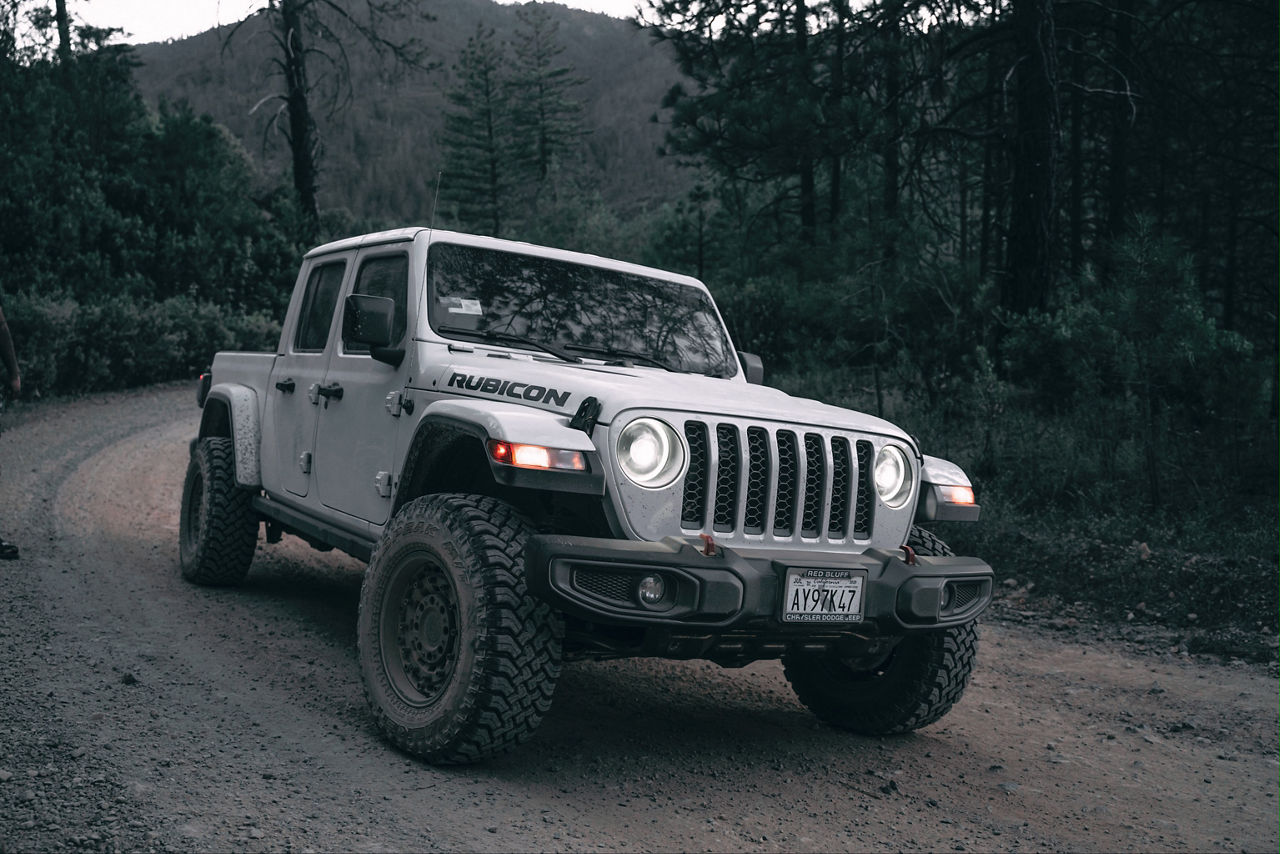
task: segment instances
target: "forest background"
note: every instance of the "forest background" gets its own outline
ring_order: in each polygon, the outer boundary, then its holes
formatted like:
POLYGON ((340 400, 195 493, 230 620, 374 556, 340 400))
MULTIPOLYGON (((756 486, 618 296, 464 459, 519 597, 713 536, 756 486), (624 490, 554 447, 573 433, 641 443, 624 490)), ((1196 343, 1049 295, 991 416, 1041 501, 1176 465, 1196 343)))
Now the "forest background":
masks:
POLYGON ((0 0, 0 296, 19 347, 26 396, 75 393, 194 376, 219 348, 272 349, 302 251, 329 238, 416 222, 556 245, 693 273, 711 286, 739 347, 763 356, 770 385, 891 418, 973 475, 986 521, 940 531, 960 549, 990 558, 1010 591, 1067 614, 1167 626, 1177 648, 1275 660, 1277 621, 1277 3, 1264 0, 650 0, 632 23, 551 4, 500 6, 484 0, 269 0, 247 21, 177 42, 128 47, 110 30, 75 25, 63 0, 0 0))

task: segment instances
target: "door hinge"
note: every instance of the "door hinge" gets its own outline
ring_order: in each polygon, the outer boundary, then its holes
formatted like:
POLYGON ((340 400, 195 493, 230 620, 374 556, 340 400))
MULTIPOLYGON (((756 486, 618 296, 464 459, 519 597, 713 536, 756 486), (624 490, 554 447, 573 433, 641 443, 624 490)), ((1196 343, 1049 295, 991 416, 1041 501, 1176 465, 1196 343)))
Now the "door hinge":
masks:
POLYGON ((312 452, 306 451, 301 454, 298 461, 301 471, 305 474, 310 474, 312 465, 312 452))
POLYGON ((319 405, 320 396, 319 389, 321 384, 317 383, 312 383, 308 389, 308 398, 311 403, 315 405, 319 405))
POLYGON ((378 494, 384 498, 390 498, 392 494, 393 481, 391 473, 386 471, 379 471, 375 478, 375 484, 378 494))

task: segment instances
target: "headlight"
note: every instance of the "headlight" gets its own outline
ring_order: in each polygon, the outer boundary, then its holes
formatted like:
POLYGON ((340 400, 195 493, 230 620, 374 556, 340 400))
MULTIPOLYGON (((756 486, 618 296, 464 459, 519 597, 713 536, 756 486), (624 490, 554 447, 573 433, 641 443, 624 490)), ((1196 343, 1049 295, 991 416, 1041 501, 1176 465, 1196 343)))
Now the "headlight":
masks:
POLYGON ((912 490, 912 472, 906 454, 896 445, 885 445, 877 455, 874 470, 874 481, 877 492, 883 502, 891 508, 900 508, 908 499, 912 490))
POLYGON ((620 434, 617 445, 617 455, 619 466, 627 477, 641 487, 655 489, 667 486, 680 474, 685 462, 685 454, 682 442, 673 429, 664 422, 651 418, 639 418, 627 425, 620 434))

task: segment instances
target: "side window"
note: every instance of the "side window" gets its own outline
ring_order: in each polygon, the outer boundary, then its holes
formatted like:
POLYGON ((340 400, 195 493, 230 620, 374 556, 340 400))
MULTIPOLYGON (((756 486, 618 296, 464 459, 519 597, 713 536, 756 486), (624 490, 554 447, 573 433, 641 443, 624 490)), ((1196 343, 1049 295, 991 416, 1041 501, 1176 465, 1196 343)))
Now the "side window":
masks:
POLYGON ((309 277, 299 318, 294 346, 297 351, 319 352, 324 351, 345 271, 346 261, 318 266, 313 269, 309 277))
MULTIPOLYGON (((391 298, 395 303, 396 309, 392 332, 393 346, 402 340, 406 329, 408 274, 408 255, 403 253, 392 255, 377 256, 363 261, 359 269, 357 281, 352 293, 391 298)), ((368 353, 367 346, 343 340, 345 353, 368 353)))

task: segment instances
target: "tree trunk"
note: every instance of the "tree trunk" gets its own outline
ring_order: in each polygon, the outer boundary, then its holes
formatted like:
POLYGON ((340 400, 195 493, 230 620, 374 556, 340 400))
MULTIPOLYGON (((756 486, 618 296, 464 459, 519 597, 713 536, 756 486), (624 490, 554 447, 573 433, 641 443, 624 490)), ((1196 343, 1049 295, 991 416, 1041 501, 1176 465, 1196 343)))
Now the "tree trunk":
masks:
POLYGON ((1056 54, 1053 0, 1014 0, 1012 7, 1014 29, 1020 50, 1015 95, 1017 109, 1008 273, 1001 292, 1002 306, 1018 314, 1044 308, 1053 289, 1055 270, 1056 212, 1055 175, 1058 152, 1059 120, 1057 102, 1056 54))
POLYGON ((1081 32, 1072 33, 1070 63, 1071 87, 1069 102, 1071 128, 1070 133, 1069 166, 1070 179, 1069 218, 1069 235, 1070 271, 1074 277, 1082 271, 1084 259, 1083 170, 1083 92, 1084 86, 1083 53, 1084 46, 1081 32))
POLYGON ((1111 165, 1107 188, 1107 232, 1113 239, 1124 233, 1124 224, 1129 202, 1129 138, 1133 123, 1133 99, 1128 93, 1133 85, 1133 0, 1119 0, 1116 6, 1116 40, 1115 59, 1111 61, 1116 70, 1116 103, 1111 115, 1111 165))
POLYGON ((1133 50, 1132 27, 1134 11, 1134 0, 1119 0, 1116 11, 1116 33, 1115 56, 1112 64, 1116 70, 1115 90, 1120 93, 1112 113, 1113 125, 1111 139, 1108 196, 1108 233, 1113 239, 1124 232, 1128 198, 1129 148, 1133 116, 1132 98, 1128 95, 1133 83, 1133 50))
POLYGON ((280 18, 281 35, 285 46, 284 70, 289 131, 288 136, 292 158, 294 184, 303 220, 304 239, 309 242, 318 237, 319 221, 317 198, 318 157, 319 143, 308 100, 309 92, 306 63, 306 49, 298 0, 280 0, 280 18))
POLYGON ((72 55, 71 34, 66 0, 56 0, 55 9, 55 16, 59 40, 57 52, 60 63, 65 67, 69 65, 72 55))
POLYGON ((899 3, 883 24, 884 30, 883 44, 885 68, 885 89, 887 120, 882 152, 884 167, 882 201, 885 230, 884 257, 887 261, 894 259, 897 254, 899 203, 899 187, 901 176, 900 148, 902 133, 901 109, 900 100, 902 87, 900 57, 899 3))
POLYGON ((959 193, 959 260, 962 266, 967 262, 969 254, 970 229, 968 211, 969 203, 968 170, 968 159, 962 155, 959 159, 958 189, 959 193))
MULTIPOLYGON (((979 248, 978 252, 979 276, 985 278, 992 269, 992 249, 995 218, 999 209, 994 202, 996 194, 996 180, 995 148, 997 137, 990 133, 983 141, 983 163, 981 181, 981 202, 979 248)), ((987 91, 993 94, 987 99, 985 112, 986 126, 995 129, 999 117, 997 111, 1001 94, 996 88, 995 55, 993 51, 987 55, 987 91)))
POLYGON ((839 236, 842 210, 843 152, 846 144, 847 116, 843 106, 845 91, 845 62, 847 23, 850 14, 847 0, 834 0, 833 5, 836 13, 834 50, 831 58, 830 87, 827 98, 829 119, 832 123, 827 140, 829 165, 828 220, 829 237, 833 245, 839 236))
MULTIPOLYGON (((810 149, 801 153, 799 165, 801 230, 802 242, 809 247, 816 244, 816 194, 814 168, 814 154, 810 149)), ((794 14, 797 83, 802 86, 806 86, 809 72, 807 7, 806 0, 796 0, 794 14)), ((809 97, 809 92, 802 92, 801 97, 809 97)))

